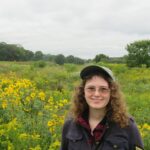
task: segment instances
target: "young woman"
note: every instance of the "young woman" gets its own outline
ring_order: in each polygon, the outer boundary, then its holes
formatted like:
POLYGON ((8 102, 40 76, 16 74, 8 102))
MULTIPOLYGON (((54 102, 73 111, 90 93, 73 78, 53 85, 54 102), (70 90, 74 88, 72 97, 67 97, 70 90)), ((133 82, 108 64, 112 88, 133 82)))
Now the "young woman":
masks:
POLYGON ((105 67, 92 65, 86 67, 80 72, 80 76, 82 80, 81 84, 76 90, 73 100, 71 111, 71 116, 66 121, 63 128, 62 137, 61 150, 121 150, 137 150, 144 149, 142 141, 138 130, 133 118, 128 115, 125 103, 123 99, 118 85, 112 73, 109 69, 105 67))

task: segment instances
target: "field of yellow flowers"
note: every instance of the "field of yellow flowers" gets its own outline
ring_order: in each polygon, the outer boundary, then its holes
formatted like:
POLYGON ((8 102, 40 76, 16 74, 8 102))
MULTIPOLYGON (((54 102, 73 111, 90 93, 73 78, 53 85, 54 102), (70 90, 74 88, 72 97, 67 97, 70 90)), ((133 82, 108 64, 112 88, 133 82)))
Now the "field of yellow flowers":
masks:
MULTIPOLYGON (((66 64, 62 66, 47 63, 43 68, 39 67, 37 62, 20 63, 12 62, 0 62, 0 149, 5 150, 21 150, 19 149, 28 150, 58 150, 60 145, 61 135, 61 129, 65 119, 70 103, 72 92, 74 88, 79 82, 79 70, 84 66, 81 66, 66 64)), ((143 139, 145 147, 145 150, 149 150, 150 140, 150 119, 149 115, 150 97, 149 91, 150 87, 150 70, 146 68, 140 68, 128 69, 125 65, 117 64, 104 64, 112 69, 117 77, 117 79, 120 83, 124 92, 129 107, 129 111, 134 117, 137 123, 143 139)))
POLYGON ((34 83, 27 79, 18 79, 13 75, 9 75, 9 78, 4 76, 0 76, 0 116, 0 149, 8 149, 12 150, 27 149, 31 150, 36 149, 36 150, 41 149, 48 149, 52 150, 57 149, 60 144, 60 135, 55 134, 60 132, 60 126, 62 126, 64 119, 64 115, 65 109, 69 101, 64 97, 65 93, 56 91, 51 96, 46 94, 45 92, 37 89, 34 83), (57 99, 58 96, 61 99, 57 99), (63 110, 63 115, 61 114, 63 110))

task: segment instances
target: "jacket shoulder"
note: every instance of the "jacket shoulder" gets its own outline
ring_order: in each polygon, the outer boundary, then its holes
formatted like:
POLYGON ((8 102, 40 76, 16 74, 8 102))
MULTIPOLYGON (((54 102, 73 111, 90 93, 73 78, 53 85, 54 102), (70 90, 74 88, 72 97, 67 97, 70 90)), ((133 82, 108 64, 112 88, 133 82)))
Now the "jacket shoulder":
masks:
POLYGON ((72 119, 67 119, 64 124, 62 129, 62 133, 61 144, 60 150, 68 150, 68 139, 66 137, 67 133, 68 134, 71 122, 72 122, 72 119))
POLYGON ((66 138, 72 140, 78 140, 82 138, 82 130, 80 126, 72 119, 68 119, 67 121, 66 119, 64 126, 64 130, 66 130, 66 132, 65 135, 66 133, 66 138))
POLYGON ((130 142, 134 145, 142 149, 144 149, 144 148, 141 136, 139 130, 135 121, 133 117, 130 117, 129 120, 129 127, 128 125, 127 130, 130 140, 130 142))
POLYGON ((64 128, 68 128, 73 121, 74 123, 73 119, 69 119, 65 120, 63 127, 64 128))

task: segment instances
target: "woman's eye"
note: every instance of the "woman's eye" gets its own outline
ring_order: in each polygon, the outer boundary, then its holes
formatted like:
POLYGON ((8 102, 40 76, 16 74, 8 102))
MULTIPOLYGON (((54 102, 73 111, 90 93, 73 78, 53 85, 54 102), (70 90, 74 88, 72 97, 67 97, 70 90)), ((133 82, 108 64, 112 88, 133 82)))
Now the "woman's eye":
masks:
POLYGON ((110 90, 107 88, 101 88, 101 91, 104 92, 108 92, 110 90))
POLYGON ((89 91, 95 91, 95 88, 93 87, 92 87, 85 88, 89 91))
POLYGON ((107 89, 105 88, 101 88, 102 91, 107 91, 107 89))
POLYGON ((95 90, 95 88, 91 87, 87 88, 90 90, 95 90))

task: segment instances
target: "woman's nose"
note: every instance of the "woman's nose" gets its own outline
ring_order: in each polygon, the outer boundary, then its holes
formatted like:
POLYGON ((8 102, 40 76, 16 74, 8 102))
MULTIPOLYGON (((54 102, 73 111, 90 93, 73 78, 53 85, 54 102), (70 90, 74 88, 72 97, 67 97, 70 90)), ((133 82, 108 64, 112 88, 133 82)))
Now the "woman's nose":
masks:
POLYGON ((99 96, 100 94, 100 93, 99 89, 96 89, 94 93, 95 96, 99 96))

